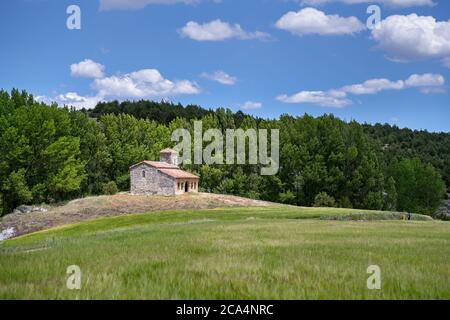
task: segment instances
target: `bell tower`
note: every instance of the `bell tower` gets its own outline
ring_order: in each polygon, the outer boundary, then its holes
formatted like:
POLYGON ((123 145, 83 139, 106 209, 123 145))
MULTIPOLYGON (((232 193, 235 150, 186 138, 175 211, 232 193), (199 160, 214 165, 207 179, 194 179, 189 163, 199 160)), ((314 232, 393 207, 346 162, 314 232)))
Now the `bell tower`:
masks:
POLYGON ((160 152, 160 162, 164 162, 173 165, 178 166, 178 152, 172 149, 165 149, 160 152))

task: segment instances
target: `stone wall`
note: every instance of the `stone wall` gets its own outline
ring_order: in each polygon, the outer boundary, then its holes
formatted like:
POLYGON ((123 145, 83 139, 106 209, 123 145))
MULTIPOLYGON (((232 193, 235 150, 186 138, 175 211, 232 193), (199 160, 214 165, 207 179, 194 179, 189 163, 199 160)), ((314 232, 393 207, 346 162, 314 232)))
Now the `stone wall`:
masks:
POLYGON ((178 155, 173 153, 161 153, 160 156, 160 161, 163 162, 178 166, 178 155))
POLYGON ((448 199, 444 201, 442 207, 439 208, 433 216, 433 218, 442 220, 446 221, 450 221, 450 194, 447 195, 448 199))
POLYGON ((130 174, 131 194, 152 194, 165 195, 170 196, 175 195, 176 185, 175 179, 161 173, 156 169, 144 164, 142 164, 131 169, 130 174))

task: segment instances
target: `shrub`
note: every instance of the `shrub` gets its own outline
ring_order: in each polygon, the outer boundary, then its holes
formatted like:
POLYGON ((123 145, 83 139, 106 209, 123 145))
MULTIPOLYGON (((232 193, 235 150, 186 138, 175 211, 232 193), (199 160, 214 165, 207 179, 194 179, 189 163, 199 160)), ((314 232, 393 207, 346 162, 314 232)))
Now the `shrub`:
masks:
POLYGON ((291 204, 291 205, 296 203, 296 198, 292 191, 288 191, 285 193, 280 193, 279 197, 279 201, 282 203, 287 204, 291 204))
POLYGON ((114 195, 118 193, 118 188, 115 182, 113 181, 111 181, 103 185, 103 194, 108 195, 114 195))
POLYGON ((340 215, 324 216, 319 219, 324 220, 350 221, 371 221, 394 220, 400 220, 423 221, 432 221, 433 219, 429 216, 417 214, 411 214, 396 212, 368 212, 366 213, 355 213, 340 215))
POLYGON ((331 196, 329 196, 326 192, 322 192, 320 193, 315 196, 314 207, 335 207, 336 205, 335 199, 331 196))

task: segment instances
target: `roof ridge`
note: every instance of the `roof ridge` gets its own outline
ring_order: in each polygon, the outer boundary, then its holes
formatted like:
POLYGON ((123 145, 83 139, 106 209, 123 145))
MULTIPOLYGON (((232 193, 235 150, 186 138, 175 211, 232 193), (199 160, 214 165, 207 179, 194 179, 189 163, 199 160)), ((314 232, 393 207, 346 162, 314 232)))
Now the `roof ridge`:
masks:
POLYGON ((146 164, 150 166, 154 167, 157 169, 161 168, 168 169, 179 169, 179 166, 171 164, 166 162, 160 161, 144 160, 130 167, 130 169, 131 169, 138 166, 142 164, 146 164))

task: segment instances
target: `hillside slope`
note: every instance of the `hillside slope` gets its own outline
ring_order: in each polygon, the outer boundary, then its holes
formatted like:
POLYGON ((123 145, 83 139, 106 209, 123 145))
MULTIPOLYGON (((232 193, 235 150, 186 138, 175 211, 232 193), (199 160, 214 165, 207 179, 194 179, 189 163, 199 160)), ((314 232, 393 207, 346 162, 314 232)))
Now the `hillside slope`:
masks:
POLYGON ((194 194, 190 194, 174 197, 152 196, 135 196, 128 193, 122 193, 112 196, 108 196, 88 197, 72 201, 62 206, 53 207, 48 212, 35 212, 23 214, 17 213, 7 215, 0 220, 0 231, 12 228, 14 229, 14 235, 17 236, 58 226, 106 217, 118 216, 126 214, 172 210, 191 209, 208 209, 232 207, 251 207, 282 206, 277 204, 234 196, 203 193, 194 194))

